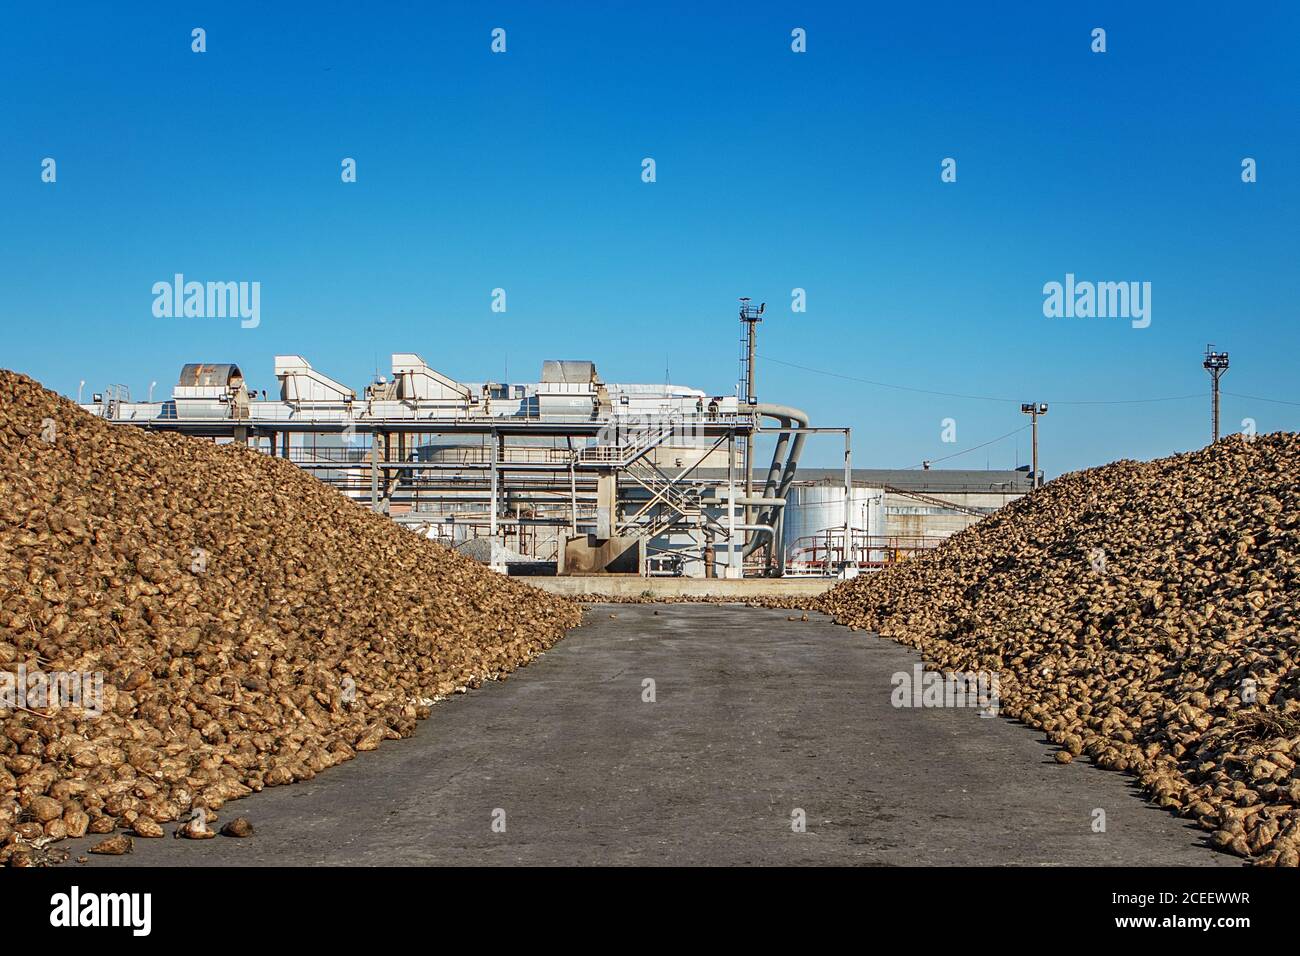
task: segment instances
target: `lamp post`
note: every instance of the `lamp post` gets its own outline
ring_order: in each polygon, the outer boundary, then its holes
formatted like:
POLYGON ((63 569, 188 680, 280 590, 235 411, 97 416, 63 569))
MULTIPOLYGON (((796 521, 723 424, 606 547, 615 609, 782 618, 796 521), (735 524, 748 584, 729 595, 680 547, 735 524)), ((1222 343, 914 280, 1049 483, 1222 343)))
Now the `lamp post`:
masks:
POLYGON ((1229 356, 1227 352, 1215 352, 1211 343, 1206 349, 1203 367, 1210 373, 1212 380, 1212 441, 1217 442, 1220 436, 1220 380, 1222 376, 1229 368, 1229 356))
POLYGON ((1048 405, 1044 403, 1022 403, 1021 412, 1031 416, 1032 430, 1032 459, 1031 488, 1037 488, 1041 486, 1041 479, 1038 462, 1038 418, 1048 412, 1048 405))
MULTIPOLYGON (((755 360, 757 327, 765 311, 765 302, 756 308, 752 306, 750 297, 740 297, 739 319, 741 323, 743 339, 741 352, 743 393, 740 404, 740 415, 751 415, 756 404, 754 365, 755 360)), ((744 461, 745 497, 753 497, 753 462, 755 438, 752 427, 744 439, 744 461)), ((745 525, 752 524, 755 514, 751 506, 745 505, 745 525)))

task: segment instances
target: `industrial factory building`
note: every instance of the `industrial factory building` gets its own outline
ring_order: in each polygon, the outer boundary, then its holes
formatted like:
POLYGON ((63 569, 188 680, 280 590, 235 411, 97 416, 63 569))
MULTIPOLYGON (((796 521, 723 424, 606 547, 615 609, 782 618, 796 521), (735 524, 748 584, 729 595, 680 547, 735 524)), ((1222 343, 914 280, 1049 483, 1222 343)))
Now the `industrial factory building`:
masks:
POLYGON ((361 394, 316 369, 301 355, 275 357, 279 395, 250 392, 237 365, 186 365, 169 399, 134 403, 122 387, 109 388, 81 407, 110 421, 246 445, 293 462, 357 501, 430 538, 513 574, 613 574, 734 578, 754 576, 838 576, 906 559, 1030 490, 1027 471, 852 471, 849 429, 813 426, 799 409, 754 400, 750 374, 733 395, 715 395, 683 386, 605 383, 591 361, 547 361, 537 383, 461 382, 433 368, 413 352, 391 356, 391 375, 378 376, 361 394), (844 469, 800 468, 799 461, 809 436, 843 444, 844 469), (758 461, 755 440, 764 433, 775 436, 770 460, 758 461))

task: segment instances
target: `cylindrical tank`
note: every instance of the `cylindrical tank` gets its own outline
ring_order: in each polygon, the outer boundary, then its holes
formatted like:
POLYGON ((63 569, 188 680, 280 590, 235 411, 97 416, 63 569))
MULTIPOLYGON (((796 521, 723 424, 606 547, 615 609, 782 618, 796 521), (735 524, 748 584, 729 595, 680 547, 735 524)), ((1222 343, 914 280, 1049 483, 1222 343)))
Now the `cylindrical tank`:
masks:
MULTIPOLYGON (((829 540, 837 556, 841 552, 845 519, 845 487, 828 484, 801 484, 796 482, 789 490, 784 519, 784 549, 787 564, 793 566, 817 558, 823 560, 827 558, 826 544, 829 540), (819 554, 810 550, 814 544, 821 546, 819 554)), ((885 535, 884 493, 882 489, 856 486, 852 489, 850 516, 855 539, 862 535, 878 538, 885 535)), ((868 555, 866 560, 878 560, 876 555, 868 555)))

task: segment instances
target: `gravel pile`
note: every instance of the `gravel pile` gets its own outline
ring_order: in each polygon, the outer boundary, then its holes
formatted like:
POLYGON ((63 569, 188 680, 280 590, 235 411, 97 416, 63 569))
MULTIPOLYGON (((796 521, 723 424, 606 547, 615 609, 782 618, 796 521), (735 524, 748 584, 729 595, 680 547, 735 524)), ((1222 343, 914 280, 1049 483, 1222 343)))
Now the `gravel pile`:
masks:
POLYGON ((1070 757, 1085 754, 1102 767, 1130 772, 1160 805, 1198 821, 1221 847, 1264 864, 1298 865, 1300 847, 1300 435, 1279 433, 1247 440, 1236 435, 1198 452, 1145 463, 1127 461, 1064 476, 965 530, 932 552, 874 574, 865 574, 808 603, 840 621, 914 646, 942 670, 998 673, 1002 712, 1043 730, 1070 757))
POLYGON ((46 861, 51 841, 128 827, 138 836, 158 835, 158 823, 213 815, 225 802, 263 788, 306 779, 387 739, 410 735, 435 700, 523 666, 580 621, 580 606, 508 579, 365 510, 288 463, 239 447, 108 425, 21 375, 0 369, 0 718, 0 861, 21 865, 46 861))

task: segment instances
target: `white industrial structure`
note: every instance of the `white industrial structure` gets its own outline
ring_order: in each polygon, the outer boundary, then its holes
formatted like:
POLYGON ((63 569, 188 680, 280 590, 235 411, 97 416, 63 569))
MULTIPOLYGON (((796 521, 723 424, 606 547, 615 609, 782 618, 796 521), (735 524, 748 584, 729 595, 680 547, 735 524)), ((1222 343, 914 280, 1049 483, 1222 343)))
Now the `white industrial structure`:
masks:
MULTIPOLYGON (((737 448, 763 419, 763 407, 741 409, 736 396, 714 396, 678 385, 604 384, 591 361, 546 362, 539 383, 461 383, 435 370, 414 353, 394 353, 390 377, 379 377, 361 394, 316 369, 301 355, 275 357, 279 396, 250 394, 240 368, 230 364, 186 365, 169 401, 133 403, 121 388, 82 407, 111 421, 242 443, 298 464, 357 500, 452 546, 487 537, 503 546, 483 553, 512 555, 511 563, 568 572, 741 576, 745 557, 763 549, 764 565, 775 567, 775 524, 746 524, 743 508, 771 505, 773 496, 745 498, 737 448), (730 469, 730 481, 705 481, 694 476, 700 467, 730 469)), ((793 456, 774 465, 773 475, 794 468, 793 456)))
POLYGON ((393 353, 389 376, 379 376, 360 393, 316 369, 299 354, 274 357, 279 395, 250 392, 240 369, 232 364, 186 364, 169 400, 133 403, 125 386, 111 386, 82 408, 115 422, 244 444, 295 463, 356 500, 423 534, 514 573, 682 575, 733 578, 749 575, 842 574, 904 558, 1028 490, 1027 475, 979 472, 952 497, 935 497, 908 472, 874 483, 851 470, 848 428, 814 428, 797 408, 758 402, 753 393, 754 335, 763 311, 742 300, 742 375, 735 395, 714 395, 685 386, 604 383, 591 361, 546 361, 538 383, 463 383, 441 373, 413 352, 393 353), (797 473, 806 438, 827 433, 844 441, 844 469, 797 473), (761 433, 776 435, 767 471, 756 470, 754 439, 761 433), (935 519, 901 527, 900 516, 909 511, 935 519))

